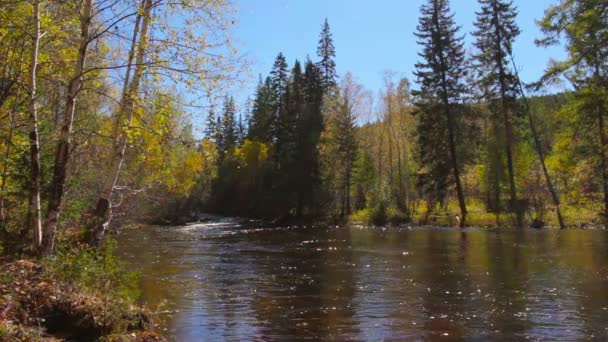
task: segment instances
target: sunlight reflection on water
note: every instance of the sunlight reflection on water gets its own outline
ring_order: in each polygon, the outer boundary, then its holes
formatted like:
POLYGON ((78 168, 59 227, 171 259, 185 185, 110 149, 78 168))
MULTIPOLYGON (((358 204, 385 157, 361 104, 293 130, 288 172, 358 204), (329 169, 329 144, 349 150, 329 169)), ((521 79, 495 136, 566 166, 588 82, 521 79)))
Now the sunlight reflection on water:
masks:
POLYGON ((142 272, 142 301, 154 306, 166 299, 164 326, 169 336, 180 341, 219 340, 276 340, 311 339, 348 340, 459 339, 608 340, 608 232, 600 230, 548 230, 544 231, 499 229, 393 228, 389 229, 339 228, 243 228, 237 218, 177 227, 154 227, 124 231, 118 240, 125 259, 142 272))

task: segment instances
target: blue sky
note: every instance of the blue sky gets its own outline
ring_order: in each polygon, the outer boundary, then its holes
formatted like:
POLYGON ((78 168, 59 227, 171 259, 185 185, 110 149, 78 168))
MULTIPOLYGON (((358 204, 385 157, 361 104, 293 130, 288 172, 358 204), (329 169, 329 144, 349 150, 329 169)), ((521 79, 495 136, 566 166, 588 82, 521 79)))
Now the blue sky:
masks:
MULTIPOLYGON (((277 54, 283 52, 291 66, 295 59, 304 60, 308 53, 315 61, 317 42, 323 21, 328 17, 336 49, 336 61, 338 73, 352 72, 358 81, 375 94, 382 86, 382 75, 385 70, 391 70, 412 80, 413 66, 419 60, 415 34, 420 5, 426 0, 236 0, 238 11, 238 20, 234 33, 240 51, 245 54, 251 63, 250 74, 246 77, 247 87, 238 91, 236 97, 242 99, 253 93, 258 74, 267 75, 277 54)), ((543 48, 534 46, 534 39, 542 36, 534 21, 543 17, 544 10, 555 0, 514 0, 519 10, 518 23, 523 30, 514 47, 515 56, 520 69, 522 79, 527 82, 536 80, 542 73, 550 57, 560 59, 565 54, 562 47, 543 48)), ((470 48, 475 12, 478 7, 476 0, 451 0, 451 7, 457 21, 466 35, 467 48, 470 48)))

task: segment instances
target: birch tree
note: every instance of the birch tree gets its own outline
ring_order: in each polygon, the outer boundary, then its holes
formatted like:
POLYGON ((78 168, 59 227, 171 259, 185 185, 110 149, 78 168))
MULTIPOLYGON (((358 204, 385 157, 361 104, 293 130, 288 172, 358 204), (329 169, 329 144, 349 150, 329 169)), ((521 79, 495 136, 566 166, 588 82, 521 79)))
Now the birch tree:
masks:
POLYGON ((33 6, 32 25, 33 28, 29 75, 29 94, 28 98, 30 133, 29 132, 30 144, 30 156, 31 160, 30 181, 31 183, 29 208, 28 212, 29 220, 29 225, 33 232, 33 244, 32 246, 35 252, 40 248, 42 239, 40 185, 41 183, 40 176, 40 147, 38 127, 39 123, 36 92, 37 80, 38 55, 41 36, 40 9, 40 0, 34 0, 32 6, 33 6))

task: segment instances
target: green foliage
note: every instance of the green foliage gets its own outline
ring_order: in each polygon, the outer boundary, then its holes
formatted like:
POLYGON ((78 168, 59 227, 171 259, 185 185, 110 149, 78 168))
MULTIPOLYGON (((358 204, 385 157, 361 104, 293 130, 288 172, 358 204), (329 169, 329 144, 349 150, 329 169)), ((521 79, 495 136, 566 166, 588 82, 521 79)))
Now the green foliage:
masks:
POLYGON ((48 271, 48 276, 54 279, 73 284, 83 290, 105 299, 115 305, 119 310, 132 305, 139 296, 138 281, 139 275, 135 272, 128 270, 125 263, 120 260, 116 253, 116 241, 112 239, 106 239, 99 248, 91 248, 78 244, 69 244, 61 246, 54 255, 44 260, 45 267, 48 271))
POLYGON ((382 226, 386 224, 388 219, 387 211, 386 206, 382 203, 380 203, 371 208, 369 222, 373 225, 378 226, 382 226))
POLYGON ((357 224, 367 225, 374 226, 382 226, 386 225, 389 220, 387 210, 385 205, 381 203, 364 209, 362 209, 354 212, 350 217, 350 222, 357 224))
POLYGON ((410 219, 409 215, 405 213, 400 209, 395 206, 389 206, 386 211, 386 218, 388 222, 392 225, 396 226, 410 221, 410 219))

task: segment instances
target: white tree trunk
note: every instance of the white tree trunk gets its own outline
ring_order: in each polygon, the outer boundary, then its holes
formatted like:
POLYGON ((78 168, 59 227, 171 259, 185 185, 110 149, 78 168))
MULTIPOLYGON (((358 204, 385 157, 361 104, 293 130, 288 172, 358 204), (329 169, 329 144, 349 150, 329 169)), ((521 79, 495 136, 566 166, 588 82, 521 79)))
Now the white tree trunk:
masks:
POLYGON ((32 37, 32 44, 30 65, 29 100, 28 102, 30 115, 29 121, 30 125, 30 143, 31 165, 30 179, 31 183, 29 209, 29 222, 30 227, 33 231, 33 250, 38 251, 40 247, 42 237, 41 216, 40 193, 40 151, 38 129, 38 117, 36 99, 36 77, 38 61, 38 56, 39 44, 41 35, 40 30, 40 4, 39 0, 34 0, 33 5, 33 21, 34 31, 32 37))

